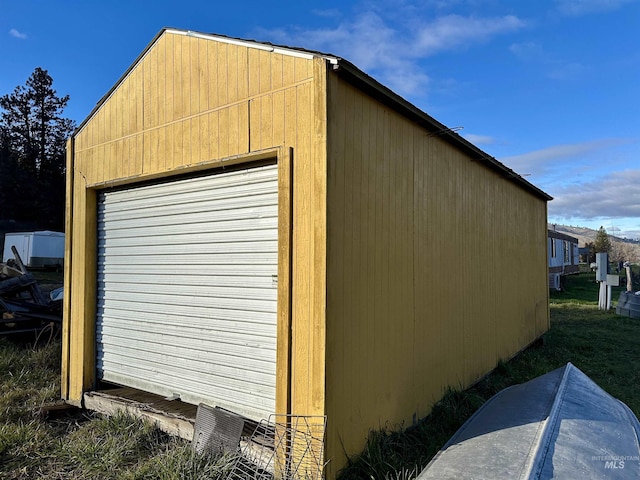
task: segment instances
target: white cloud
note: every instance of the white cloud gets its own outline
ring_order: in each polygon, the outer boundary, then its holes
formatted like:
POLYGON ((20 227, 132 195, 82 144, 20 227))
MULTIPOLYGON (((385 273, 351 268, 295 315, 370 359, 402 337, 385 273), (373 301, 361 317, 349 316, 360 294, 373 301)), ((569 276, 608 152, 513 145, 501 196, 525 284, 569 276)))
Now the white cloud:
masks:
POLYGON ((626 4, 635 2, 637 0, 556 0, 558 10, 563 14, 573 16, 577 16, 614 10, 620 8, 626 4))
POLYGON ((515 43, 509 46, 509 51, 513 54, 520 59, 525 60, 537 60, 543 58, 543 51, 542 47, 538 44, 530 41, 530 42, 515 43))
POLYGON ((518 155, 502 158, 502 162, 517 171, 525 171, 532 174, 539 175, 543 175, 555 168, 559 168, 566 161, 579 159, 610 147, 614 147, 632 142, 632 140, 621 138, 609 138, 585 142, 581 143, 556 145, 542 149, 518 155))
POLYGON ((417 56, 427 56, 442 51, 450 50, 462 46, 467 46, 473 42, 483 41, 494 35, 515 31, 523 27, 525 23, 516 16, 510 15, 501 17, 487 18, 464 17, 459 15, 447 15, 424 25, 416 32, 415 38, 417 42, 416 47, 417 56))
POLYGON ((561 218, 577 218, 589 220, 597 219, 640 218, 640 170, 636 169, 617 171, 588 182, 569 185, 550 192, 554 199, 549 205, 549 216, 561 218))
POLYGON ((442 52, 473 47, 481 42, 485 42, 498 35, 514 32, 524 27, 525 22, 515 16, 481 17, 450 15, 441 16, 431 20, 423 20, 415 15, 398 15, 383 18, 376 13, 374 7, 359 13, 349 20, 345 20, 330 28, 306 29, 301 27, 275 30, 260 30, 255 36, 268 38, 275 42, 290 45, 304 45, 308 48, 342 56, 402 95, 423 94, 430 79, 419 64, 420 60, 442 52))
POLYGON ((21 32, 14 28, 12 28, 9 32, 10 35, 16 38, 21 39, 23 40, 28 38, 27 34, 21 32))
POLYGON ((488 145, 495 144, 496 140, 492 137, 484 135, 470 134, 463 134, 462 136, 472 143, 476 145, 488 145))

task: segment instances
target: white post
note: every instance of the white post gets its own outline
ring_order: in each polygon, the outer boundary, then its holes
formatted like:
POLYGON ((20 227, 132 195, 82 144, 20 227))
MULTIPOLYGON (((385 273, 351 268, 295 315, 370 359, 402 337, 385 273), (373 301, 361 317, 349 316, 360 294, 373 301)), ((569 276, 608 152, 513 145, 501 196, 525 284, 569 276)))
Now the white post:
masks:
POLYGON ((611 288, 606 281, 600 281, 599 294, 599 309, 604 310, 608 310, 610 307, 610 296, 611 288))
POLYGON ((596 271, 596 280, 600 282, 599 297, 599 309, 603 310, 607 310, 607 285, 608 263, 608 254, 603 252, 597 252, 596 255, 596 262, 597 266, 596 271))
POLYGON ((620 277, 616 274, 612 275, 607 275, 607 287, 608 289, 607 294, 608 298, 607 303, 607 310, 611 309, 612 295, 612 287, 614 286, 618 287, 620 282, 620 277))

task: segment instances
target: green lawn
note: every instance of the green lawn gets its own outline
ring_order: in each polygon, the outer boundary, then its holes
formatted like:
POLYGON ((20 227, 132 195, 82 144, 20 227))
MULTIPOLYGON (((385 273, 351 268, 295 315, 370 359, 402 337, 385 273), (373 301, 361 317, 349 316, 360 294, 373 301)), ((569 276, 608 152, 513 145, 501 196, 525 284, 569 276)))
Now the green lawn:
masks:
MULTIPOLYGON (((577 303, 587 305, 598 305, 599 284, 595 279, 595 273, 591 272, 582 273, 568 276, 562 278, 563 290, 559 292, 554 290, 550 290, 550 304, 572 303, 573 304, 577 303)), ((620 293, 625 287, 612 287, 612 304, 615 305, 620 293)), ((624 277, 624 272, 619 275, 622 280, 624 277)))

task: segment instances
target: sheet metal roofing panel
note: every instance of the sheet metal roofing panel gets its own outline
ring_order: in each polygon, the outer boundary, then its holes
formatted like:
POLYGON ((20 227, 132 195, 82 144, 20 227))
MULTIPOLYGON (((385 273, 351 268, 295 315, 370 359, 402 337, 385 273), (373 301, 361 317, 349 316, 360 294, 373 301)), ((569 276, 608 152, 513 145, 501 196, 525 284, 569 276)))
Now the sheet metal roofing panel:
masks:
POLYGON ((570 364, 523 384, 505 389, 493 397, 461 427, 418 477, 419 480, 438 479, 509 479, 640 479, 640 422, 627 406, 604 391, 576 367, 570 364))
POLYGON ((178 396, 186 402, 221 406, 255 419, 265 418, 275 410, 277 278, 277 167, 272 165, 207 176, 107 192, 100 194, 98 220, 98 302, 97 331, 98 375, 103 380, 167 396, 178 396))

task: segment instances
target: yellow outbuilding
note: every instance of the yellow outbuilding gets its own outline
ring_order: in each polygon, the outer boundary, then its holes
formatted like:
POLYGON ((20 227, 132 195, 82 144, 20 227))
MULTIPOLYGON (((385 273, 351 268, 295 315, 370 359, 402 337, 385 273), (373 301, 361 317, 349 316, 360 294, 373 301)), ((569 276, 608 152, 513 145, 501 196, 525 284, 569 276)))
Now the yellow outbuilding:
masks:
POLYGON ((547 194, 342 58, 312 51, 174 29, 163 29, 75 132, 68 144, 62 395, 70 404, 85 405, 86 395, 114 385, 194 404, 218 405, 256 421, 272 413, 327 416, 325 455, 327 478, 334 478, 349 455, 360 452, 370 429, 404 424, 426 415, 448 386, 468 386, 538 338, 549 326, 547 260, 547 194))

